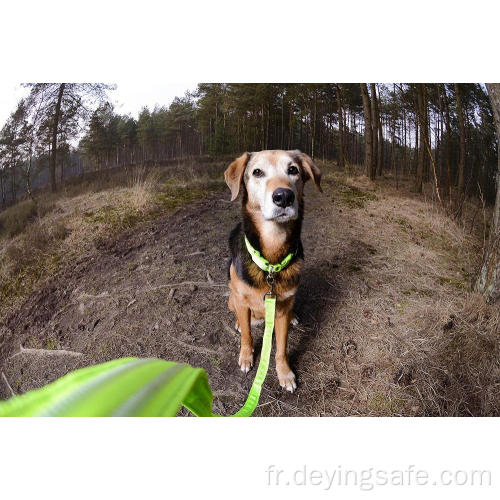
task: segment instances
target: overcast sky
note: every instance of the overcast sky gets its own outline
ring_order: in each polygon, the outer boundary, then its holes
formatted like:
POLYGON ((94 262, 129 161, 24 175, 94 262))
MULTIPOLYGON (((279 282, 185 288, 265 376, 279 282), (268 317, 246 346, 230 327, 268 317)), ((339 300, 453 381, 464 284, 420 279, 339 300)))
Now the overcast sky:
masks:
MULTIPOLYGON (((196 89, 197 83, 146 83, 140 84, 136 83, 117 83, 117 90, 110 92, 110 99, 115 106, 116 112, 122 114, 130 114, 136 118, 143 106, 148 106, 151 110, 156 104, 163 105, 169 105, 176 96, 182 97, 187 90, 192 91, 196 89)), ((18 101, 27 94, 27 90, 19 84, 0 82, 0 129, 15 108, 18 101)))

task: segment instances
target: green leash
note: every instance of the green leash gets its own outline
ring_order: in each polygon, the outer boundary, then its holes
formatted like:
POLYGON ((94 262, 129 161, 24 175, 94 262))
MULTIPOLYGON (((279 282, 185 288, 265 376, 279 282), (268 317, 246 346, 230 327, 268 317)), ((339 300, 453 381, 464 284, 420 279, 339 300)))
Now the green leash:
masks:
MULTIPOLYGON (((262 386, 265 380, 269 366, 274 326, 276 303, 276 295, 268 293, 265 297, 265 328, 263 338, 263 343, 258 368, 247 399, 242 408, 231 417, 250 417, 255 410, 259 402, 262 386)), ((190 410, 195 416, 202 416, 193 408, 184 403, 184 406, 190 410)), ((212 414, 212 416, 221 416, 216 414, 212 414)))
POLYGON ((262 386, 266 377, 269 365, 271 351, 274 326, 276 303, 276 296, 272 295, 266 294, 265 299, 265 328, 263 338, 263 343, 257 372, 247 399, 243 407, 233 416, 242 417, 248 417, 252 415, 258 404, 261 392, 262 386))

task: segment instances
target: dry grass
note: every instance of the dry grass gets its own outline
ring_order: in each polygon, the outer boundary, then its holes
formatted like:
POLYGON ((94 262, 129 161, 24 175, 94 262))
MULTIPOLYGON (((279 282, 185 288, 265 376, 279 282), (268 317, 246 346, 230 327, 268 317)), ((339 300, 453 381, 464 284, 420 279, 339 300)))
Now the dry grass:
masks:
POLYGON ((128 190, 129 196, 129 200, 132 208, 136 210, 142 211, 149 208, 153 202, 156 191, 159 189, 160 179, 160 173, 157 169, 153 170, 148 170, 144 168, 138 168, 131 173, 130 185, 128 190))
POLYGON ((8 238, 16 235, 24 231, 27 225, 32 221, 33 221, 37 214, 36 205, 32 200, 24 200, 6 209, 0 213, 0 237, 8 238))

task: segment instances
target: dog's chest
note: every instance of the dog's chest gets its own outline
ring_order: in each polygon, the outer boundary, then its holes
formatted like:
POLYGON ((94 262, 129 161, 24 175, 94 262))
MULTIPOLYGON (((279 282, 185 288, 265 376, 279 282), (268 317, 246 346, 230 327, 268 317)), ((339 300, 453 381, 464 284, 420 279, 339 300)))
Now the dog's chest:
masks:
MULTIPOLYGON (((262 272, 256 265, 250 265, 248 270, 251 278, 251 284, 246 282, 239 277, 233 267, 231 270, 230 288, 237 298, 244 303, 255 312, 264 312, 264 295, 269 291, 270 287, 266 280, 266 273, 262 272)), ((297 260, 283 270, 276 276, 273 290, 277 297, 277 303, 278 309, 287 308, 292 303, 298 287, 302 262, 301 260, 297 260)))

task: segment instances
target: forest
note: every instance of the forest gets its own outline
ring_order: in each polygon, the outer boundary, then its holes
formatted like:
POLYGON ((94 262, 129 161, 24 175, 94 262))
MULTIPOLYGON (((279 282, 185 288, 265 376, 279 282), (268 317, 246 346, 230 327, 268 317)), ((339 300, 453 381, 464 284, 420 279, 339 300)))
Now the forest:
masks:
POLYGON ((196 91, 177 98, 168 106, 145 107, 136 118, 117 114, 110 103, 113 86, 101 84, 31 84, 29 97, 21 101, 1 130, 0 147, 2 205, 15 199, 20 189, 29 193, 34 180, 44 171, 48 172, 52 191, 77 164, 84 171, 99 170, 127 165, 155 163, 204 155, 212 157, 229 156, 247 150, 299 148, 315 158, 335 160, 341 169, 364 163, 368 175, 372 180, 388 171, 396 175, 413 177, 415 190, 420 193, 423 182, 434 181, 437 195, 443 202, 453 201, 458 212, 465 196, 481 196, 488 203, 494 202, 497 165, 497 142, 492 111, 485 85, 479 84, 218 84, 199 84, 196 91))

